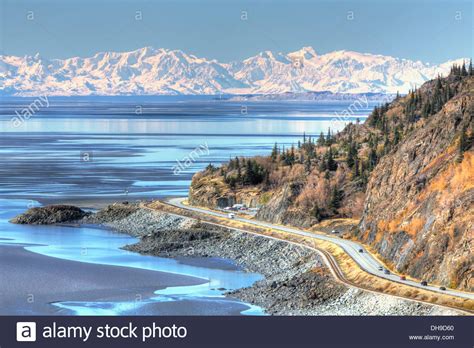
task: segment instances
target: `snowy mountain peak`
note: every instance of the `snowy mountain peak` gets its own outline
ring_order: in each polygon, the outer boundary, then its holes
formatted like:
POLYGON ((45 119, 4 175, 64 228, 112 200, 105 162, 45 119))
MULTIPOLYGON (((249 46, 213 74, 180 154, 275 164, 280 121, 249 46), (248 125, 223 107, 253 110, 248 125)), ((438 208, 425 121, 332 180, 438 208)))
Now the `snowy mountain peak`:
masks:
POLYGON ((453 63, 462 64, 463 58, 436 65, 386 56, 342 50, 320 55, 310 46, 286 54, 265 51, 241 61, 229 63, 223 63, 186 53, 180 50, 172 50, 148 46, 127 52, 101 52, 89 57, 74 57, 66 59, 46 59, 39 55, 19 57, 11 56, 0 56, 0 93, 10 95, 119 95, 138 94, 142 95, 159 94, 217 94, 221 93, 250 94, 260 93, 271 94, 294 92, 330 91, 340 93, 404 93, 434 77, 447 74, 453 63))
POLYGON ((318 55, 317 54, 313 47, 309 46, 305 46, 307 47, 304 47, 299 50, 289 53, 288 52, 288 56, 293 57, 299 57, 309 60, 316 57, 318 55))

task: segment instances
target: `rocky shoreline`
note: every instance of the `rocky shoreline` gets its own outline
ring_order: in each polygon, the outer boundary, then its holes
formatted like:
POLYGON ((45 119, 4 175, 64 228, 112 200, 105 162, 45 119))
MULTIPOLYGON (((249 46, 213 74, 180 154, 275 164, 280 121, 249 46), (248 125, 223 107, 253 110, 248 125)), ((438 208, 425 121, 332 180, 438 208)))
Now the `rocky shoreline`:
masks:
POLYGON ((392 296, 368 292, 353 288, 349 288, 335 281, 317 254, 305 248, 280 241, 270 239, 248 233, 239 232, 209 224, 196 220, 147 209, 135 204, 125 202, 110 205, 94 214, 78 212, 76 207, 62 206, 63 213, 49 207, 35 208, 11 220, 16 223, 66 223, 95 224, 140 238, 138 243, 124 246, 124 249, 143 254, 175 258, 188 257, 218 257, 231 259, 245 271, 261 273, 265 278, 250 287, 228 292, 226 296, 237 298, 264 308, 267 313, 273 315, 458 315, 457 311, 401 299, 392 296), (53 219, 47 214, 53 211, 58 216, 70 216, 70 212, 77 212, 72 220, 53 219))

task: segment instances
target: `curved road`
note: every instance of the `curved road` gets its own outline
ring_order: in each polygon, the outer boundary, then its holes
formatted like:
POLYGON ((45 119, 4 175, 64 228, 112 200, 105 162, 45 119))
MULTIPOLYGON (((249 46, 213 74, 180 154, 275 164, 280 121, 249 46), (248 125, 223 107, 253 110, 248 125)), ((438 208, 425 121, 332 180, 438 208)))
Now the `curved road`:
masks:
MULTIPOLYGON (((392 274, 386 274, 378 269, 381 267, 386 268, 369 253, 365 250, 364 246, 356 242, 335 237, 328 235, 312 233, 295 228, 287 227, 256 220, 247 219, 235 216, 234 220, 262 227, 266 227, 297 235, 329 241, 339 246, 359 264, 361 268, 367 272, 394 282, 400 283, 423 289, 468 299, 474 300, 474 293, 463 292, 450 289, 445 290, 441 290, 437 287, 429 285, 424 287, 419 283, 411 280, 401 281, 399 276, 392 274), (358 252, 361 248, 364 252, 358 252)), ((182 204, 186 198, 170 198, 167 203, 176 207, 201 213, 221 217, 227 218, 228 214, 182 204)))

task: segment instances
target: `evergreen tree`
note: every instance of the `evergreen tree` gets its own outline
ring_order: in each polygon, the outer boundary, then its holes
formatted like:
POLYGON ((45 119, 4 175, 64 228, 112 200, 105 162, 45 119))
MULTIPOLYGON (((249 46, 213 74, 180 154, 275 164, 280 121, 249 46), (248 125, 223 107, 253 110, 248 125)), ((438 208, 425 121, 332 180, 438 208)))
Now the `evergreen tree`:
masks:
POLYGON ((294 164, 296 159, 295 150, 294 146, 292 145, 290 152, 290 165, 293 165, 294 164))
POLYGON ((277 160, 278 154, 278 146, 276 142, 275 142, 274 146, 272 150, 271 155, 272 162, 275 162, 277 160))
POLYGON ((451 90, 448 82, 446 86, 446 91, 445 96, 446 102, 449 101, 452 97, 451 90))
POLYGON ((305 163, 305 170, 307 173, 311 172, 311 161, 309 157, 310 156, 306 157, 306 159, 304 163, 305 163))
POLYGON ((468 74, 468 72, 467 72, 465 63, 464 60, 461 68, 461 76, 467 76, 468 74))
POLYGON ((473 76, 474 74, 473 66, 472 63, 472 59, 470 59, 469 68, 469 76, 473 76))
POLYGON ((329 206, 332 209, 336 211, 340 208, 342 199, 342 192, 334 185, 329 206))
POLYGON ((349 146, 349 149, 347 159, 347 163, 350 169, 351 168, 354 166, 354 165, 358 155, 357 146, 355 142, 351 142, 349 146))
POLYGON ((464 155, 465 149, 466 151, 467 145, 466 147, 467 142, 466 127, 464 126, 461 131, 459 143, 458 147, 458 151, 457 162, 462 162, 464 155))
POLYGON ((319 165, 319 170, 322 172, 327 171, 328 168, 327 167, 326 155, 320 160, 319 165))
POLYGON ((237 168, 237 176, 236 181, 240 184, 244 183, 243 182, 243 179, 240 165, 238 165, 237 168))
POLYGON ((320 135, 317 141, 317 145, 320 146, 324 146, 326 142, 323 132, 321 131, 320 135))
POLYGON ((311 215, 315 217, 316 218, 318 222, 322 220, 322 214, 320 209, 317 204, 316 204, 311 211, 311 215))
POLYGON ((386 154, 390 152, 391 147, 390 138, 389 140, 389 135, 387 134, 385 134, 384 141, 384 154, 386 154))
POLYGON ((215 168, 212 164, 213 163, 209 163, 205 170, 210 172, 214 172, 215 168))
POLYGON ((326 138, 326 144, 327 146, 331 146, 332 144, 332 140, 333 142, 331 130, 329 127, 328 130, 326 138))
POLYGON ((267 173, 267 171, 253 159, 248 159, 246 163, 246 171, 244 176, 243 179, 244 184, 255 185, 259 184, 264 181, 267 173))
POLYGON ((359 160, 357 156, 356 156, 354 160, 353 172, 354 176, 355 177, 359 177, 360 174, 359 169, 359 160))
POLYGON ((329 171, 335 171, 337 168, 337 163, 334 159, 332 149, 330 146, 329 149, 326 153, 327 156, 326 161, 326 166, 329 171))
POLYGON ((372 171, 375 167, 377 163, 378 159, 378 157, 375 149, 373 148, 371 148, 369 152, 368 160, 369 162, 369 171, 372 171))
POLYGON ((395 127, 393 139, 393 144, 394 146, 398 144, 401 139, 400 133, 399 131, 399 127, 397 127, 399 126, 395 127))

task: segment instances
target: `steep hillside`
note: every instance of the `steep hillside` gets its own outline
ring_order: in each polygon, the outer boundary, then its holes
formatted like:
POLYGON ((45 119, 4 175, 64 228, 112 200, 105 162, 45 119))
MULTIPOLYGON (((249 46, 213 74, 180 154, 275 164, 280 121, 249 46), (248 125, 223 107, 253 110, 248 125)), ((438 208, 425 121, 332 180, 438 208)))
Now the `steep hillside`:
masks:
MULTIPOLYGON (((415 129, 402 140, 397 149, 382 157, 372 173, 366 190, 367 194, 359 230, 354 234, 357 238, 373 246, 381 256, 401 272, 447 285, 455 288, 474 289, 473 269, 474 263, 474 155, 472 147, 472 130, 474 115, 474 77, 462 81, 459 86, 459 92, 434 115, 427 119, 422 119, 415 124, 415 129)), ((434 88, 432 83, 423 87, 422 94, 431 92, 434 88)))
POLYGON ((191 204, 206 206, 226 206, 237 202, 260 208, 256 217, 263 220, 309 228, 321 220, 337 217, 361 218, 359 227, 351 232, 352 237, 367 243, 389 263, 400 272, 460 289, 472 289, 473 260, 474 182, 473 124, 474 106, 474 80, 472 69, 454 67, 448 77, 429 81, 420 88, 375 109, 364 124, 350 124, 339 134, 320 134, 317 139, 304 136, 299 144, 289 149, 283 149, 276 144, 270 157, 236 158, 218 168, 211 166, 193 177, 189 198, 191 204))

